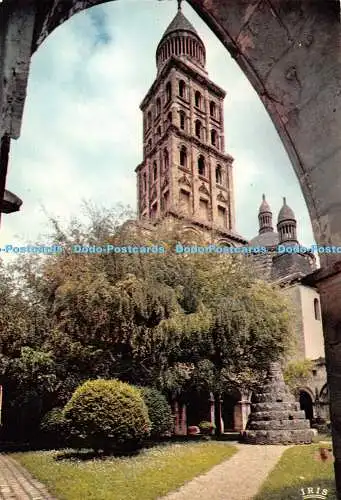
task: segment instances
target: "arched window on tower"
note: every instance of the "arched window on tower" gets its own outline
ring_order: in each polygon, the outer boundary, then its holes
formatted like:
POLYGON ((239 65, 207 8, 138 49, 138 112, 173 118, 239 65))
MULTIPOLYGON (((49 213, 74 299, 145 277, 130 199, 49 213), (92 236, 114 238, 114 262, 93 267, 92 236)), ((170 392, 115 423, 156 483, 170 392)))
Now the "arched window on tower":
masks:
POLYGON ((218 141, 217 134, 216 130, 212 129, 211 132, 211 144, 216 147, 218 146, 218 141))
POLYGON ((161 128, 162 127, 158 126, 157 131, 157 139, 160 139, 161 135, 161 128))
POLYGON ((163 156, 164 160, 164 168, 166 171, 169 167, 169 154, 167 149, 165 149, 164 152, 163 156))
POLYGON ((215 102, 211 101, 210 102, 210 116, 214 118, 216 118, 216 114, 217 110, 215 102))
POLYGON ((317 320, 321 320, 320 308, 319 301, 319 300, 315 298, 314 301, 314 309, 315 319, 317 320))
POLYGON ((201 120, 196 120, 195 125, 195 133, 196 137, 200 139, 202 135, 202 125, 200 121, 201 120))
POLYGON ((180 128, 183 130, 185 130, 185 127, 186 115, 184 111, 180 111, 179 116, 180 114, 180 128))
POLYGON ((161 102, 160 98, 157 98, 156 105, 156 115, 158 116, 161 112, 161 102))
POLYGON ((216 170, 216 183, 221 185, 222 183, 222 169, 220 165, 217 165, 216 170))
POLYGON ((166 102, 169 102, 171 99, 172 95, 172 91, 171 82, 168 82, 166 85, 166 102))
POLYGON ((170 125, 172 124, 172 112, 169 112, 167 116, 167 120, 169 126, 170 125))
POLYGON ((201 176, 205 176, 205 159, 201 154, 198 160, 198 174, 201 176))
POLYGON ((153 166, 153 181, 155 182, 157 178, 157 163, 158 162, 154 161, 153 166))
POLYGON ((187 167, 187 150, 185 146, 182 146, 180 150, 180 165, 184 167, 187 167))
POLYGON ((180 80, 179 83, 179 95, 181 98, 185 98, 186 96, 186 85, 184 81, 182 80, 180 80))
POLYGON ((196 91, 195 94, 195 106, 199 108, 200 109, 201 109, 202 99, 201 93, 198 91, 196 91))

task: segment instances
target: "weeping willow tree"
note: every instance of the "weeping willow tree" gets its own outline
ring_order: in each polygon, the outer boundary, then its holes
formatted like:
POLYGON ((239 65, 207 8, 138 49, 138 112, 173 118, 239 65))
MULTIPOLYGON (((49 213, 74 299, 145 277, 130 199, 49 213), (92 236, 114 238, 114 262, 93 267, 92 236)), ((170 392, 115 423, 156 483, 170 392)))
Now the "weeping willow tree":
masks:
POLYGON ((284 358, 292 345, 291 311, 286 301, 276 288, 257 279, 247 257, 219 254, 181 255, 174 253, 174 246, 182 237, 181 230, 162 227, 148 231, 133 223, 122 225, 117 214, 103 213, 90 208, 90 223, 86 226, 75 218, 68 228, 63 230, 54 219, 54 230, 50 241, 64 245, 64 251, 39 260, 22 259, 16 263, 15 273, 28 299, 32 310, 42 309, 47 320, 44 337, 38 348, 52 359, 55 380, 54 403, 64 403, 70 393, 81 381, 91 378, 117 378, 134 384, 156 386, 173 395, 193 389, 205 389, 221 395, 227 387, 250 388, 264 377, 269 362, 284 358), (103 247, 109 245, 122 247, 155 245, 164 248, 164 253, 74 253, 75 246, 95 245, 103 247))

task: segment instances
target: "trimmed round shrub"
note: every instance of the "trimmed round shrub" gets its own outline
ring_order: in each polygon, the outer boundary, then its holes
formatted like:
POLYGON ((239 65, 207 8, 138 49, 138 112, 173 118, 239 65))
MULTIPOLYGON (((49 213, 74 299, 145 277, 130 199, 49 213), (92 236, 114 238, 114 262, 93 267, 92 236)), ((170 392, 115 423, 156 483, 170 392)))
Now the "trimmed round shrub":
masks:
POLYGON ((140 389, 148 410, 149 418, 151 422, 151 437, 158 438, 172 431, 173 421, 171 408, 167 401, 166 397, 158 390, 153 388, 144 387, 140 389))
POLYGON ((146 405, 139 390, 129 384, 116 380, 93 380, 85 383, 76 389, 69 402, 66 404, 64 414, 69 423, 71 437, 76 438, 76 446, 90 447, 97 451, 101 450, 108 451, 120 447, 131 449, 138 447, 149 434, 151 426, 146 405))
POLYGON ((199 423, 199 427, 200 431, 203 435, 209 435, 213 434, 213 433, 216 428, 215 424, 208 421, 203 421, 199 423))

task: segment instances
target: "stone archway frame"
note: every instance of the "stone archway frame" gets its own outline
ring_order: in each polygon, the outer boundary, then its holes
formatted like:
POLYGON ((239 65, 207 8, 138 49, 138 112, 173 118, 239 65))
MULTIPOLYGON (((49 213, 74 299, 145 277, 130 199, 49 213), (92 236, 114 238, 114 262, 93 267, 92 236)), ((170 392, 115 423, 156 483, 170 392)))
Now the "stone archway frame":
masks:
POLYGON ((199 230, 201 229, 190 224, 185 224, 181 229, 181 234, 183 238, 183 240, 184 241, 180 242, 186 246, 196 245, 199 241, 200 243, 203 237, 204 237, 204 233, 199 230), (193 238, 191 241, 191 237, 193 238))
MULTIPOLYGON (((311 418, 309 419, 311 423, 312 420, 315 416, 314 407, 314 403, 315 399, 312 392, 308 387, 304 387, 299 389, 299 401, 301 406, 301 396, 302 394, 306 394, 310 399, 310 402, 308 403, 309 407, 309 413, 311 413, 311 418)), ((306 418, 308 419, 307 413, 306 410, 308 411, 308 408, 300 408, 305 411, 306 418)))
POLYGON ((329 388, 327 383, 322 386, 322 387, 319 394, 319 398, 321 403, 329 403, 329 388))
POLYGON ((313 403, 315 399, 315 395, 312 389, 306 386, 299 386, 297 390, 298 393, 303 392, 307 393, 310 397, 313 403))
POLYGON ((221 398, 222 406, 221 415, 225 431, 227 423, 224 420, 224 411, 226 408, 226 398, 230 398, 235 401, 234 406, 229 408, 233 420, 233 424, 234 430, 238 431, 242 430, 244 426, 243 411, 243 396, 240 390, 234 388, 230 391, 225 392, 227 393, 222 394, 222 400, 221 398))
POLYGON ((225 238, 219 238, 216 243, 218 245, 233 247, 235 246, 232 242, 225 238))

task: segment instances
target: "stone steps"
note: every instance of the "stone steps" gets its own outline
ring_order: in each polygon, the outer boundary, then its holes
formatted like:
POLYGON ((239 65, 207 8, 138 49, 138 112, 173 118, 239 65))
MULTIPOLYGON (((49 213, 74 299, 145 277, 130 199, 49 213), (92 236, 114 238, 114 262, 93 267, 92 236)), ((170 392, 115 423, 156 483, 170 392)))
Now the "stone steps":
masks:
POLYGON ((252 421, 262 420, 267 421, 276 419, 281 420, 285 419, 289 420, 300 419, 305 419, 305 412, 302 410, 297 411, 295 410, 282 410, 278 411, 260 411, 256 413, 252 413, 252 421))
POLYGON ((251 405, 251 411, 255 412, 262 411, 285 411, 283 410, 299 411, 300 409, 300 404, 296 402, 265 402, 261 403, 255 403, 251 405))
POLYGON ((248 427, 248 430, 293 430, 310 429, 310 423, 307 419, 293 420, 286 420, 281 420, 259 421, 252 421, 248 427))
POLYGON ((314 435, 313 429, 299 429, 297 430, 250 430, 244 431, 242 436, 245 441, 249 444, 310 444, 314 435))

